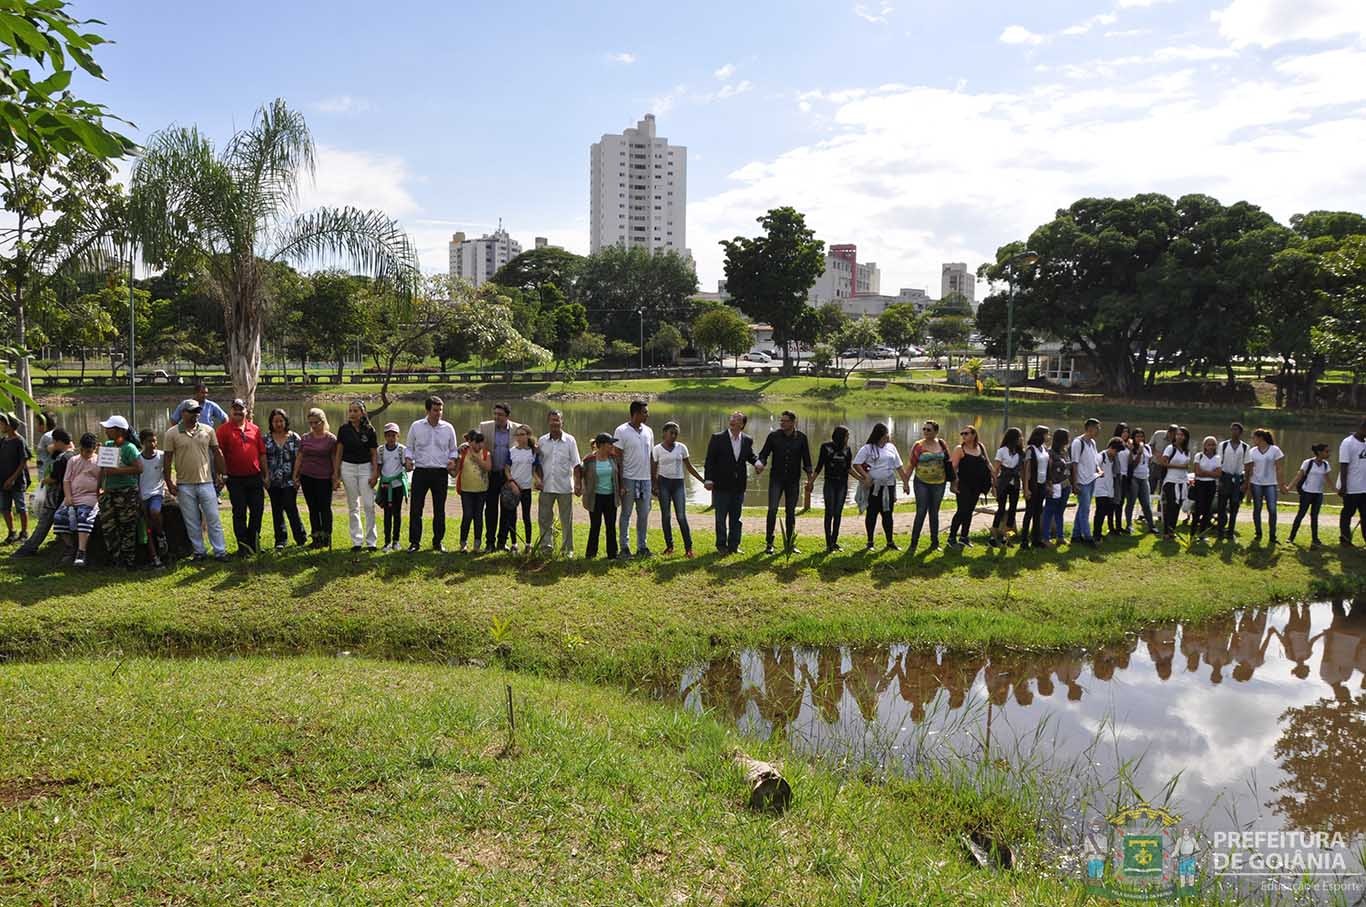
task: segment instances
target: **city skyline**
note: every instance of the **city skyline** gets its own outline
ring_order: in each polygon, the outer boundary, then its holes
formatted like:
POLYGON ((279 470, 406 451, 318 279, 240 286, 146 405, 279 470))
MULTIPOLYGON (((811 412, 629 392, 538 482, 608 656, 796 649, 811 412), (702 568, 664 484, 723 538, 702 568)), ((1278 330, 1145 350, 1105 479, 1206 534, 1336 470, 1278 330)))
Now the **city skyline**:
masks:
POLYGON ((487 10, 425 9, 417 26, 373 7, 314 3, 221 9, 156 2, 113 8, 91 1, 75 11, 105 19, 114 44, 100 50, 108 82, 78 81, 76 88, 137 125, 126 130, 139 141, 164 126, 194 124, 220 143, 261 104, 280 95, 305 112, 319 145, 318 179, 300 201, 382 208, 410 230, 427 271, 443 271, 452 233, 491 233, 499 218, 578 253, 589 251, 588 145, 652 112, 662 134, 689 149, 688 243, 704 290, 722 276, 719 240, 758 232, 755 219, 772 206, 793 204, 823 241, 858 244, 860 257, 879 262, 885 286, 938 287, 944 262, 965 262, 969 271, 1082 195, 1207 192, 1228 203, 1246 198, 1282 221, 1311 208, 1366 209, 1366 168, 1354 151, 1366 137, 1366 6, 1354 0, 1055 1, 1021 10, 984 2, 698 5, 645 29, 625 4, 607 3, 587 11, 532 4, 509 18, 487 10), (450 40, 480 34, 450 55, 450 40), (185 39, 195 32, 215 34, 209 43, 185 39))

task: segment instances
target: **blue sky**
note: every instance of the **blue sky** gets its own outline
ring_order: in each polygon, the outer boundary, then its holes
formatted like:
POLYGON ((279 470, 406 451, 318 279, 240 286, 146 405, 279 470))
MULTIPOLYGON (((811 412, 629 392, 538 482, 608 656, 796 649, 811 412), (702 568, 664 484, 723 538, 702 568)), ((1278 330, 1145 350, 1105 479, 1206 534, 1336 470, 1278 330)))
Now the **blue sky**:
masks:
POLYGON ((305 112, 320 148, 318 176, 304 203, 376 206, 401 219, 416 239, 426 270, 443 270, 451 231, 483 232, 501 219, 525 245, 537 234, 577 251, 587 251, 588 145, 654 111, 661 134, 689 148, 688 239, 705 289, 722 276, 718 240, 757 229, 753 219, 775 204, 795 204, 826 242, 852 242, 881 265, 884 292, 915 285, 938 295, 940 261, 966 260, 974 267, 1081 195, 1205 191, 1229 202, 1247 198, 1281 219, 1311 208, 1366 208, 1366 0, 1038 0, 1029 4, 956 0, 836 2, 545 3, 171 2, 87 2, 76 12, 104 19, 113 44, 98 55, 109 81, 81 89, 137 125, 140 138, 171 123, 194 124, 219 140, 249 120, 257 105, 280 95, 305 112))

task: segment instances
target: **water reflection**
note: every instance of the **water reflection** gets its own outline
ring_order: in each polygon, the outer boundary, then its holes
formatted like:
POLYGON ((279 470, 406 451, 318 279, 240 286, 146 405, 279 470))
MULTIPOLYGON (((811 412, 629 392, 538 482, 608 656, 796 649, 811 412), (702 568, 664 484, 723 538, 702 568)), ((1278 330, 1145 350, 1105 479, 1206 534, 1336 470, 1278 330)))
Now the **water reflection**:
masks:
POLYGON ((690 670, 662 693, 681 699, 690 710, 714 710, 754 736, 784 736, 799 751, 836 758, 852 757, 894 767, 914 752, 922 756, 929 738, 961 755, 970 750, 1016 754, 1048 726, 1049 760, 1137 765, 1136 786, 1154 796, 1178 774, 1174 801, 1184 815, 1251 828, 1286 828, 1366 835, 1366 692, 1366 604, 1366 600, 1251 609, 1199 626, 1162 625, 1146 629, 1128 644, 1103 647, 1093 652, 968 654, 895 645, 810 648, 775 647, 741 652, 690 670))

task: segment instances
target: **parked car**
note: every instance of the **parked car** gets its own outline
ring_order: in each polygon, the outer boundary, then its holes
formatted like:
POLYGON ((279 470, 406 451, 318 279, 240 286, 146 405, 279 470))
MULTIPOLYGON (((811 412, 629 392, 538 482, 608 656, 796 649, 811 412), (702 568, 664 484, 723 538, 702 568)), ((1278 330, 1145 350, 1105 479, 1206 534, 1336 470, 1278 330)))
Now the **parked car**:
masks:
POLYGON ((763 352, 754 351, 745 354, 740 357, 742 361, 746 362, 767 364, 773 361, 771 357, 763 352))
POLYGON ((896 349, 884 346, 875 348, 871 351, 873 358, 886 359, 895 358, 897 355, 896 349))

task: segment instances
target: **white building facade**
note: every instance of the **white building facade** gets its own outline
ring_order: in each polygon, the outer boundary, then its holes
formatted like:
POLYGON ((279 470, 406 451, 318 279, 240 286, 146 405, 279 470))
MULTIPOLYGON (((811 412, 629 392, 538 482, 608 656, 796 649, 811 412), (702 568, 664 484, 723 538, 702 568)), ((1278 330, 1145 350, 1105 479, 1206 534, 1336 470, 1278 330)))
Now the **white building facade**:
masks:
POLYGON ((464 232, 455 232, 449 245, 449 272, 452 279, 460 279, 476 287, 488 282, 500 268, 522 252, 521 245, 506 232, 500 224, 496 232, 477 238, 467 238, 464 232))
POLYGON ((851 245, 832 245, 827 248, 824 271, 807 293, 810 305, 817 306, 832 302, 839 303, 844 309, 852 314, 851 301, 862 295, 880 295, 880 271, 875 262, 857 262, 856 246, 851 245))
POLYGON ((947 298, 953 294, 961 294, 972 305, 975 311, 976 305, 975 293, 976 283, 975 274, 968 269, 966 263, 943 263, 941 271, 941 299, 947 298))
POLYGON ((656 251, 667 250, 692 259, 686 243, 687 161, 686 147, 670 144, 668 140, 657 136, 654 114, 647 114, 638 124, 619 135, 605 135, 590 148, 590 252, 595 253, 611 245, 656 251))

